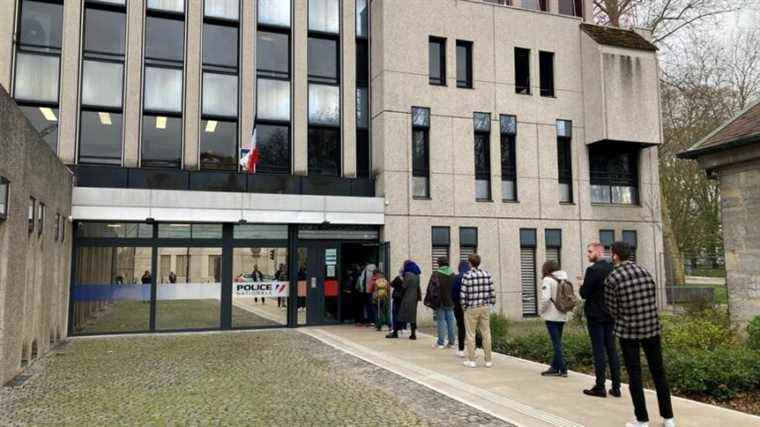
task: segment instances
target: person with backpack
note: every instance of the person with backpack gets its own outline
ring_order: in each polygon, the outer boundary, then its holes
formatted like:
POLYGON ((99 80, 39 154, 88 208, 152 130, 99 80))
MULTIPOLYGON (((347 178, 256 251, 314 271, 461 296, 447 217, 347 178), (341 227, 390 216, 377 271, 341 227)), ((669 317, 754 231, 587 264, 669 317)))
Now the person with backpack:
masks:
POLYGON ((476 368, 475 355, 475 346, 476 330, 480 331, 482 339, 482 347, 484 351, 485 367, 492 367, 492 355, 490 325, 490 312, 495 305, 495 292, 493 280, 491 274, 484 269, 480 268, 481 258, 478 254, 470 254, 468 258, 471 269, 463 275, 460 294, 464 311, 466 334, 467 357, 463 364, 466 368, 476 368))
POLYGON ((450 267, 447 257, 439 257, 437 260, 439 268, 431 274, 424 301, 425 305, 436 311, 437 335, 437 340, 434 344, 434 348, 442 349, 447 348, 453 348, 455 341, 455 335, 454 330, 455 326, 454 311, 453 313, 454 305, 451 294, 454 277, 454 272, 450 267), (446 333, 448 338, 448 344, 445 345, 446 333))
POLYGON ((615 397, 621 397, 621 388, 620 364, 613 334, 614 322, 607 310, 604 298, 604 282, 614 266, 603 257, 603 246, 598 242, 592 242, 587 247, 586 254, 588 261, 593 264, 587 268, 583 279, 583 283, 579 290, 581 297, 585 300, 584 311, 588 331, 592 347, 593 359, 596 381, 593 387, 582 390, 585 395, 605 398, 607 396, 606 385, 606 359, 609 359, 612 387, 608 392, 615 397))
POLYGON ((390 286, 381 271, 376 269, 373 273, 374 286, 374 290, 372 298, 375 306, 377 315, 376 328, 377 331, 381 331, 383 325, 388 325, 390 331, 392 328, 389 320, 388 305, 390 294, 390 286))
POLYGON ((562 348, 562 334, 564 326, 569 317, 569 313, 575 305, 572 284, 569 283, 567 273, 561 270, 556 261, 550 260, 544 263, 542 269, 542 277, 541 300, 539 314, 544 319, 553 348, 554 353, 550 368, 540 374, 544 376, 567 377, 567 369, 562 348), (570 301, 568 301, 568 291, 573 297, 569 297, 570 301))
POLYGON ((465 357, 466 328, 464 318, 464 311, 462 306, 461 293, 462 278, 471 268, 468 261, 463 260, 459 262, 458 273, 452 285, 452 300, 454 304, 454 312, 458 334, 457 339, 458 348, 457 355, 460 357, 465 357))

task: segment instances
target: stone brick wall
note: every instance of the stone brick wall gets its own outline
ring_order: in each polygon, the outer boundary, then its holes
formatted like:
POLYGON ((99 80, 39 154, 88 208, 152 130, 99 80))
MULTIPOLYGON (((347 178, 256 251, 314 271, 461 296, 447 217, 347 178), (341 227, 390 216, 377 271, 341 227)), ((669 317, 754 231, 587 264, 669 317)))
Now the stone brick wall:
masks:
POLYGON ((57 342, 66 336, 68 311, 71 242, 71 226, 67 220, 70 214, 73 179, 72 175, 28 122, 4 87, 0 85, 0 175, 10 180, 9 212, 7 220, 0 222, 0 384, 9 381, 27 364, 47 351, 57 342), (41 234, 39 224, 35 221, 34 232, 28 232, 28 210, 31 197, 45 204, 45 218, 41 234), (64 225, 64 237, 56 239, 56 214, 60 214, 64 225))

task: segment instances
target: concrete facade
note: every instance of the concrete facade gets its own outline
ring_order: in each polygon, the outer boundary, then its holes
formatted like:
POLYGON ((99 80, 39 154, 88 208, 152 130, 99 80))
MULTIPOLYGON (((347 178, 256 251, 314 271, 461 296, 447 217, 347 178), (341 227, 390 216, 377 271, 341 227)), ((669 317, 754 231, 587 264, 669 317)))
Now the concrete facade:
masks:
POLYGON ((0 383, 4 384, 16 375, 22 367, 49 350, 53 345, 66 336, 67 327, 71 242, 71 227, 68 220, 70 213, 73 176, 28 122, 4 88, 0 85, 0 175, 10 180, 9 212, 6 221, 0 221, 0 383), (31 196, 36 200, 34 229, 29 232, 28 212, 31 196), (37 214, 39 203, 45 203, 44 220, 40 226, 37 214), (61 226, 64 234, 60 238, 61 226))

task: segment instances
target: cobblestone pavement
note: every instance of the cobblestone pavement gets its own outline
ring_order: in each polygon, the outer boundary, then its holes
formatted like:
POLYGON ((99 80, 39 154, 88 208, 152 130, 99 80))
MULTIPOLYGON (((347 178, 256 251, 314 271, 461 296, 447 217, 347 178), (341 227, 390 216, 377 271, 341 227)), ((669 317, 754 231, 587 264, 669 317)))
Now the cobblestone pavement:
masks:
POLYGON ((410 381, 341 352, 295 331, 265 331, 259 332, 93 338, 72 340, 32 364, 25 374, 31 374, 21 385, 0 387, 0 425, 113 425, 178 424, 201 425, 216 424, 239 425, 477 425, 500 426, 508 424, 410 381))

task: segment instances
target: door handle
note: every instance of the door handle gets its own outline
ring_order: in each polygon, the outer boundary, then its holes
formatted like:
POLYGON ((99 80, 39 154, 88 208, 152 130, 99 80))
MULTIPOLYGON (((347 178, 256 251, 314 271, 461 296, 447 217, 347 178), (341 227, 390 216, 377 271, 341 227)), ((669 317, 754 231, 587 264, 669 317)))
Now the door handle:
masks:
POLYGON ((317 281, 316 277, 311 277, 310 284, 312 289, 317 287, 317 281))

